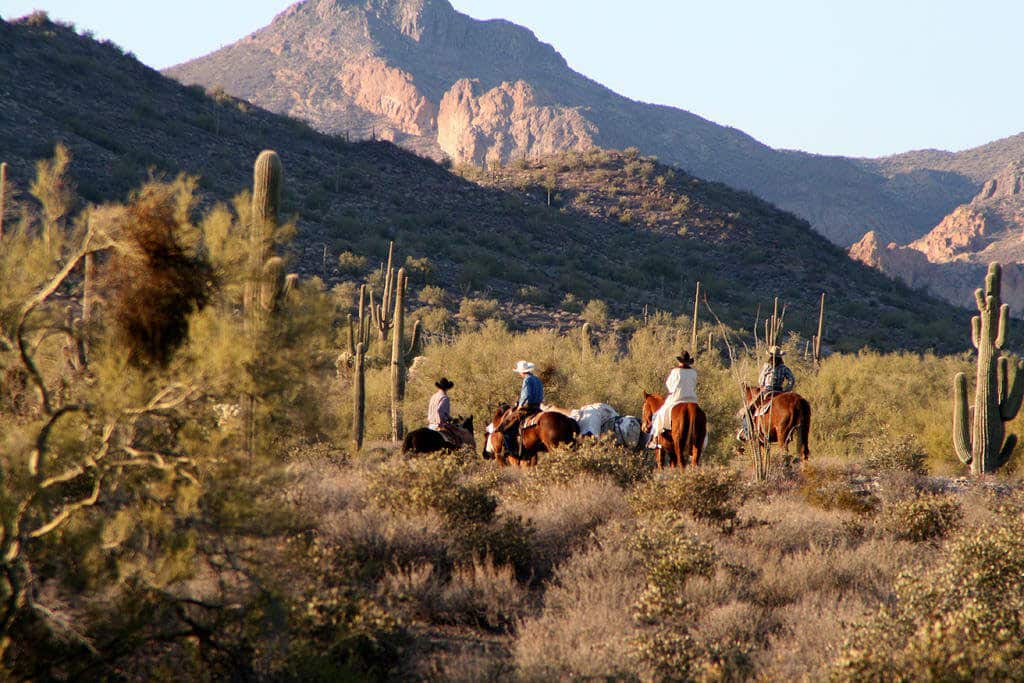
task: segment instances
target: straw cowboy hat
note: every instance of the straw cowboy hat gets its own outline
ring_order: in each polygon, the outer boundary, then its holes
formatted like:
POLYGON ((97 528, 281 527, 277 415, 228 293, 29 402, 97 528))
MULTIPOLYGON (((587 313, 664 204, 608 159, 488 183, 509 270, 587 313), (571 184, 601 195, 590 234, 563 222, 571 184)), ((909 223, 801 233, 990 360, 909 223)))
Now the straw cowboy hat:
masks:
POLYGON ((533 363, 523 360, 518 361, 514 370, 517 373, 528 373, 533 371, 535 367, 533 363))
POLYGON ((443 377, 435 383, 435 386, 441 390, 446 391, 454 386, 454 383, 444 377, 443 377))
POLYGON ((693 359, 688 351, 683 351, 681 355, 674 357, 680 364, 693 364, 693 359))
POLYGON ((772 346, 768 348, 767 353, 768 357, 778 357, 780 358, 784 356, 784 352, 782 350, 779 346, 772 346))

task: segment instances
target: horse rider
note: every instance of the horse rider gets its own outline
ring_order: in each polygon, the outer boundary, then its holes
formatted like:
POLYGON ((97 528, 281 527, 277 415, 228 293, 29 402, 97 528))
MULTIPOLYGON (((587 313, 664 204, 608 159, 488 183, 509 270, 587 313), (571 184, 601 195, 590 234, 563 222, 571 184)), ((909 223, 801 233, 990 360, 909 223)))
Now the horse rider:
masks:
POLYGON ((508 451, 518 450, 517 442, 521 444, 522 423, 530 416, 541 412, 541 404, 543 400, 543 386, 541 381, 533 372, 535 364, 524 360, 519 360, 513 370, 523 379, 520 395, 514 410, 510 411, 498 426, 498 430, 503 433, 508 451))
POLYGON ((455 384, 445 377, 441 377, 435 384, 438 390, 431 397, 428 405, 427 416, 428 427, 433 430, 438 431, 443 431, 452 421, 451 415, 450 400, 447 393, 455 384))
POLYGON ((682 403, 696 403, 697 372, 692 367, 693 359, 688 351, 683 351, 681 355, 675 357, 678 365, 671 370, 665 383, 668 393, 661 408, 652 416, 650 438, 647 448, 655 449, 660 448, 659 438, 662 432, 670 427, 671 413, 673 406, 682 403))
POLYGON ((752 426, 750 422, 750 415, 755 406, 762 406, 769 402, 775 394, 792 391, 795 385, 795 378, 791 370, 784 364, 783 359, 784 354, 780 347, 772 345, 767 351, 768 357, 759 374, 758 381, 759 393, 744 407, 743 416, 743 426, 740 431, 737 438, 744 441, 744 437, 752 433, 752 426))

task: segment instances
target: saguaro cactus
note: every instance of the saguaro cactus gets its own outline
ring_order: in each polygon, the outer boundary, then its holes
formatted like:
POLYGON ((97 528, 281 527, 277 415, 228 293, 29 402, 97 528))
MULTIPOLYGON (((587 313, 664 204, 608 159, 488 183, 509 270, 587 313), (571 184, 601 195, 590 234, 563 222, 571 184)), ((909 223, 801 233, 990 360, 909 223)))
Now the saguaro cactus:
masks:
POLYGON ((249 253, 249 276, 245 286, 244 305, 247 323, 251 331, 256 332, 261 323, 276 305, 284 286, 283 262, 272 254, 274 233, 278 225, 278 216, 283 178, 283 166, 275 151, 265 150, 258 156, 254 166, 249 253))
POLYGON ((824 326, 825 304, 825 292, 822 292, 820 299, 819 319, 818 322, 817 333, 813 338, 813 358, 815 365, 820 364, 821 358, 821 345, 824 326))
POLYGON ((591 354, 593 350, 592 333, 590 322, 585 322, 582 326, 580 333, 581 337, 581 355, 584 359, 591 354))
POLYGON ((369 291, 369 304, 372 321, 374 326, 377 330, 381 343, 387 340, 389 330, 393 327, 394 320, 391 316, 391 303, 396 283, 396 273, 392 266, 394 245, 392 240, 389 244, 388 260, 386 266, 383 270, 384 280, 384 288, 379 305, 375 303, 373 291, 369 291))
MULTIPOLYGON (((257 158, 254 168, 249 240, 248 273, 245 285, 243 302, 245 326, 253 341, 263 332, 265 324, 278 305, 285 288, 284 261, 272 253, 274 233, 278 225, 278 215, 283 179, 283 167, 275 151, 265 150, 257 158)), ((246 454, 252 458, 255 448, 256 420, 255 416, 256 396, 250 393, 242 397, 245 433, 244 437, 246 454)))
POLYGON ((353 385, 353 442, 354 450, 361 450, 363 443, 365 416, 365 367, 364 345, 360 343, 356 345, 355 355, 353 385))
POLYGON ((978 351, 977 368, 977 383, 974 407, 973 428, 969 423, 966 375, 959 372, 954 379, 953 434, 954 448, 959 458, 970 466, 973 476, 993 472, 1008 461, 1018 439, 1012 434, 1005 436, 1005 423, 1013 419, 1019 411, 1024 393, 1024 361, 1013 361, 999 353, 1005 343, 1009 325, 1009 306, 1001 303, 1001 269, 998 263, 992 263, 989 267, 984 290, 978 288, 975 293, 979 314, 971 319, 972 343, 978 351))
POLYGON ((690 346, 692 353, 696 355, 698 354, 697 343, 698 323, 699 305, 699 300, 701 289, 701 282, 697 280, 694 299, 692 322, 692 328, 690 346))
POLYGON ((0 164, 0 239, 2 239, 3 235, 4 220, 6 208, 7 178, 8 163, 4 162, 0 164))

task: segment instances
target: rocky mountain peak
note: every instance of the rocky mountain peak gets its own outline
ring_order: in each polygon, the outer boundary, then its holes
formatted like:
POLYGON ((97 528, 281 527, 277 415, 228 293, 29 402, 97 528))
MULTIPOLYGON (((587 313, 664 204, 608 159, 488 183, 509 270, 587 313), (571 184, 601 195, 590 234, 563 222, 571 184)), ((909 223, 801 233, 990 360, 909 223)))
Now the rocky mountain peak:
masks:
POLYGON ((1024 161, 1014 161, 1007 165, 999 174, 985 182, 982 189, 971 203, 977 203, 990 200, 1006 198, 1024 194, 1024 161))

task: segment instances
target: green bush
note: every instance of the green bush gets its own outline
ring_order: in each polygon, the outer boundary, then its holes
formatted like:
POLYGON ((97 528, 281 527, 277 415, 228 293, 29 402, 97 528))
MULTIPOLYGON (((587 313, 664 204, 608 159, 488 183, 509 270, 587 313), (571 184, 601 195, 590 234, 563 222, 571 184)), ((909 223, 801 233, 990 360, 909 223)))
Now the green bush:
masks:
POLYGON ((713 523, 730 528, 736 519, 738 506, 745 493, 741 486, 739 472, 732 468, 708 466, 688 469, 677 475, 651 481, 637 487, 629 501, 638 515, 648 515, 666 512, 687 512, 696 519, 713 523))
POLYGON ((834 681, 897 681, 914 680, 983 681, 1024 680, 1024 581, 1024 525, 1019 518, 1011 518, 1005 526, 979 528, 955 540, 949 548, 946 560, 933 569, 919 575, 904 575, 897 583, 895 600, 855 627, 833 667, 834 681))
POLYGON ((917 438, 909 434, 891 438, 883 434, 866 441, 864 448, 866 457, 864 462, 868 468, 881 471, 903 471, 921 475, 927 474, 928 468, 926 463, 927 455, 917 438))
POLYGON ((919 542, 942 538, 959 525, 963 515, 961 504, 953 500, 930 496, 924 496, 917 498, 893 503, 884 510, 879 521, 881 529, 896 539, 915 542, 919 542))
POLYGON ((584 474, 609 477, 619 486, 628 487, 649 477, 653 467, 653 462, 643 454, 630 452, 608 442, 584 439, 574 450, 564 450, 550 454, 540 459, 534 473, 535 477, 544 481, 563 484, 574 480, 584 474))

